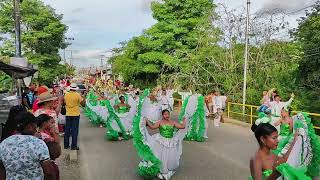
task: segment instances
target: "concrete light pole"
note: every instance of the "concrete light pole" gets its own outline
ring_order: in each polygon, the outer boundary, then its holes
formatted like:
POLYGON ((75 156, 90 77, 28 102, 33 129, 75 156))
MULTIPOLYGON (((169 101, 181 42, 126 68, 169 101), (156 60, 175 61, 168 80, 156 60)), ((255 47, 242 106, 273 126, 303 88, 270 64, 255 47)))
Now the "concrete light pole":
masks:
MULTIPOLYGON (((247 72, 248 66, 249 48, 249 30, 250 12, 250 4, 251 4, 250 0, 247 0, 247 12, 246 25, 245 44, 245 55, 244 70, 244 74, 243 91, 243 104, 245 105, 246 103, 246 98, 247 80, 247 72)), ((243 108, 243 116, 245 113, 245 107, 244 105, 243 108)))

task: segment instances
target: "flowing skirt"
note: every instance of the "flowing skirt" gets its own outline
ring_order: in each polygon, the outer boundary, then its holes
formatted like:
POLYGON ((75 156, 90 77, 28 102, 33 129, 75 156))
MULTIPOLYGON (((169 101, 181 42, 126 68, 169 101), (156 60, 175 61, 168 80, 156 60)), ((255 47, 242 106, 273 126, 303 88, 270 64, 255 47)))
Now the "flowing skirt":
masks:
MULTIPOLYGON (((161 163, 159 175, 166 179, 170 179, 170 177, 174 174, 175 170, 179 167, 180 159, 180 158, 182 154, 182 142, 186 134, 188 128, 184 129, 178 130, 175 135, 171 138, 166 138, 162 136, 158 133, 153 135, 150 135, 145 124, 146 124, 146 120, 145 119, 141 119, 139 128, 142 135, 142 139, 143 143, 147 145, 151 150, 153 154, 161 163)), ((139 164, 139 168, 146 168, 150 167, 151 162, 143 161, 139 164)))
POLYGON ((282 137, 281 141, 279 143, 278 148, 275 152, 279 156, 283 156, 287 152, 291 145, 293 141, 295 132, 299 135, 295 143, 287 161, 286 164, 276 169, 282 174, 283 178, 288 179, 294 177, 298 179, 310 179, 306 174, 307 174, 313 177, 319 176, 319 172, 320 168, 319 166, 320 160, 320 143, 317 138, 314 131, 313 126, 311 123, 311 119, 303 113, 299 113, 299 114, 293 117, 294 123, 294 133, 290 135, 286 137, 282 137))
POLYGON ((187 138, 188 140, 203 141, 208 138, 207 133, 208 125, 206 117, 207 109, 204 103, 204 101, 203 96, 199 95, 192 95, 185 99, 185 101, 182 108, 185 108, 185 110, 181 110, 185 112, 184 115, 180 115, 181 117, 185 117, 187 120, 188 127, 187 138))
POLYGON ((161 103, 152 103, 147 96, 142 105, 142 107, 141 116, 148 119, 150 121, 154 123, 160 120, 161 118, 161 109, 162 111, 161 103))
POLYGON ((137 112, 137 104, 131 96, 129 96, 128 102, 130 106, 131 107, 129 112, 125 113, 116 113, 112 105, 111 106, 112 101, 107 102, 107 107, 109 114, 106 125, 107 128, 106 137, 109 140, 117 140, 121 139, 118 137, 123 137, 124 139, 128 139, 132 137, 133 121, 134 118, 137 112))

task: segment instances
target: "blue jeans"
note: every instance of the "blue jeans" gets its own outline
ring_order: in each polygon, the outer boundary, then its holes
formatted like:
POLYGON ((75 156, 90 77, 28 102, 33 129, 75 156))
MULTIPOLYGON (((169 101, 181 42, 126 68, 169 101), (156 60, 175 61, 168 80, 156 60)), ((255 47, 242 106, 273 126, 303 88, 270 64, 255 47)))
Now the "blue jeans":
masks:
POLYGON ((64 148, 66 149, 70 147, 70 141, 69 143, 70 137, 71 136, 72 138, 71 149, 75 149, 79 146, 77 146, 77 142, 79 131, 79 124, 80 116, 66 116, 65 132, 64 137, 64 148))

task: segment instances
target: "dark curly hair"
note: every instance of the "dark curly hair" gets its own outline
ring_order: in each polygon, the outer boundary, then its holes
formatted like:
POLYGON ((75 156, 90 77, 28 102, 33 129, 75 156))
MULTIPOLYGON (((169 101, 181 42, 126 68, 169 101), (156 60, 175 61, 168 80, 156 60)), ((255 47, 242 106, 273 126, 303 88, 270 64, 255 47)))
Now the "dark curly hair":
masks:
POLYGON ((19 113, 23 112, 27 112, 26 108, 22 105, 19 105, 11 107, 9 113, 8 118, 5 124, 6 125, 3 125, 2 133, 1 137, 1 141, 2 141, 7 138, 13 134, 17 131, 18 122, 16 118, 15 118, 19 113))

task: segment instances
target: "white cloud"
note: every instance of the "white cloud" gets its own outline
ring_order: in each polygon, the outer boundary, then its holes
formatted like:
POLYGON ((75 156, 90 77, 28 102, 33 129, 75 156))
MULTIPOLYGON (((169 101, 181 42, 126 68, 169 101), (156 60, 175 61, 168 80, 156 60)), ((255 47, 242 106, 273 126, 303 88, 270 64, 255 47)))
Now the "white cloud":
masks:
POLYGON ((87 59, 98 58, 103 54, 106 52, 102 50, 83 50, 81 51, 75 52, 73 56, 76 59, 87 59))
POLYGON ((261 12, 266 11, 272 12, 273 11, 284 12, 288 13, 299 10, 304 9, 302 8, 307 7, 314 4, 317 0, 264 0, 262 10, 261 8, 261 12))

